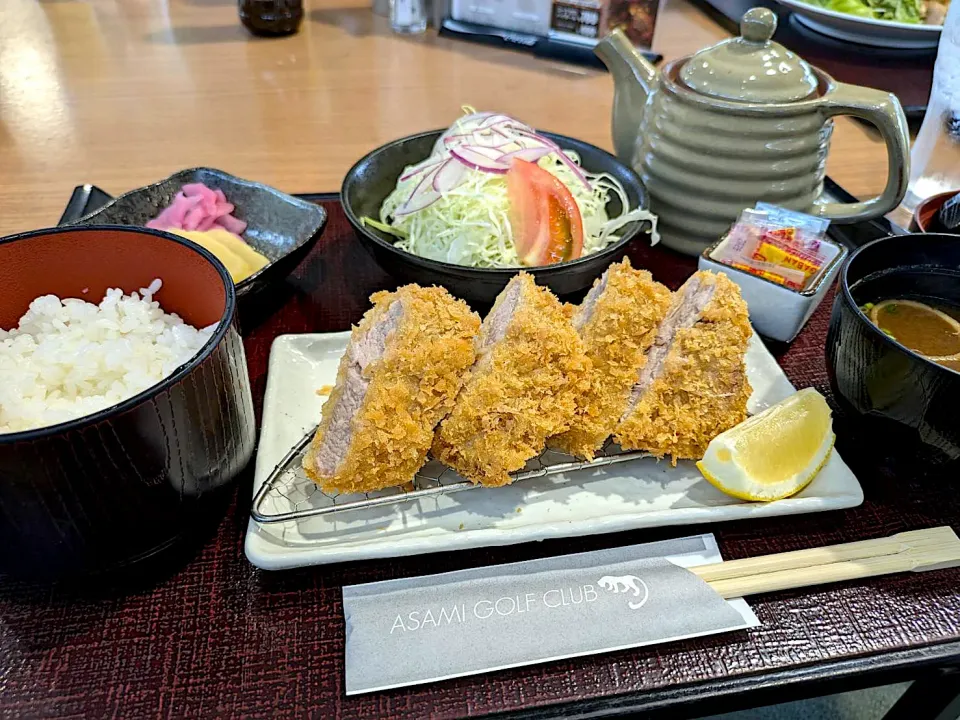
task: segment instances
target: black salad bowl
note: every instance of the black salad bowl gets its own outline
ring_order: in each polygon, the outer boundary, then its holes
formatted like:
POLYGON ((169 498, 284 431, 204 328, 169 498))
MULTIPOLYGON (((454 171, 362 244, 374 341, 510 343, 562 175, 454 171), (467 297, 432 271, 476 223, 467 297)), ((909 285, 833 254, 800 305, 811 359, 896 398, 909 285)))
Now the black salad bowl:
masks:
POLYGON ((960 237, 936 234, 917 234, 886 237, 863 246, 853 253, 842 270, 832 312, 826 347, 827 364, 834 395, 844 410, 858 415, 877 431, 878 450, 909 453, 925 465, 940 466, 960 459, 960 423, 957 419, 960 400, 960 374, 915 353, 878 329, 859 308, 884 299, 907 298, 960 309, 960 237))
MULTIPOLYGON (((359 160, 347 173, 340 191, 344 210, 359 239, 383 269, 403 282, 443 286, 456 296, 479 305, 489 305, 520 268, 476 268, 420 257, 395 247, 393 236, 363 224, 362 218, 367 217, 379 220, 382 202, 393 190, 402 171, 428 157, 442 130, 436 130, 402 138, 375 149, 359 160)), ((630 243, 639 237, 648 238, 649 222, 634 222, 622 228, 618 240, 602 250, 579 259, 547 266, 523 269, 533 274, 538 284, 547 286, 561 297, 584 290, 611 264, 624 256, 630 243)), ((610 154, 593 145, 561 135, 542 133, 563 149, 578 152, 583 168, 590 172, 605 172, 616 178, 623 186, 631 208, 648 208, 647 193, 638 175, 610 154)), ((620 199, 612 197, 606 208, 610 216, 621 213, 620 199)))

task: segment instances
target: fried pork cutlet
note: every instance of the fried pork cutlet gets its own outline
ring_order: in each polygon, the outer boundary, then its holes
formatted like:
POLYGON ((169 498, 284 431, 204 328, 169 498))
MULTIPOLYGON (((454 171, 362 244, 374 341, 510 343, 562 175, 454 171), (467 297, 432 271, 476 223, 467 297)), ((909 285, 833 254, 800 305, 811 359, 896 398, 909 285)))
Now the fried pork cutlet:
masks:
POLYGON ((408 285, 392 293, 383 292, 372 295, 373 306, 354 329, 339 367, 337 381, 322 410, 322 420, 303 462, 307 475, 325 489, 342 492, 364 492, 402 484, 411 480, 424 462, 437 424, 450 410, 465 377, 476 357, 475 342, 481 319, 462 301, 455 299, 443 288, 408 285))
POLYGON ((560 302, 549 290, 537 287, 529 274, 520 273, 502 291, 481 327, 478 343, 478 358, 455 403, 453 411, 441 424, 433 444, 434 456, 473 482, 491 486, 505 485, 511 482, 510 472, 521 469, 527 460, 541 453, 548 437, 567 429, 574 416, 576 393, 588 367, 582 343, 560 302))
POLYGON ((583 341, 586 354, 591 362, 591 370, 577 398, 577 410, 571 429, 549 440, 550 446, 572 455, 591 459, 613 432, 630 399, 632 389, 646 360, 645 354, 655 340, 657 329, 670 305, 671 293, 666 287, 654 281, 649 272, 632 268, 627 258, 620 263, 612 265, 597 281, 573 316, 573 323, 583 341))
POLYGON ((747 307, 741 297, 738 286, 722 274, 701 271, 693 275, 675 294, 669 312, 660 325, 657 335, 614 436, 623 448, 646 450, 658 456, 672 455, 673 460, 701 458, 708 444, 715 436, 747 418, 746 406, 751 390, 746 374, 744 358, 752 330, 749 324, 747 307))

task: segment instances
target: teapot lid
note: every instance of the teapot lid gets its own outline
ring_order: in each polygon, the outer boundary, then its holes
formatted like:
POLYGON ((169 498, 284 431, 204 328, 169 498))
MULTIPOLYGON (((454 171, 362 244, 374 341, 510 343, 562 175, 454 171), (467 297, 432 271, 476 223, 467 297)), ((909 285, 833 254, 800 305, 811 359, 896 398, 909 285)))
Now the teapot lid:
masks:
POLYGON ((819 80, 808 63, 781 45, 771 40, 777 26, 777 17, 770 9, 757 7, 747 11, 740 21, 740 37, 728 39, 694 54, 683 66, 679 77, 688 87, 701 94, 731 100, 764 103, 778 103, 802 100, 816 92, 819 80))

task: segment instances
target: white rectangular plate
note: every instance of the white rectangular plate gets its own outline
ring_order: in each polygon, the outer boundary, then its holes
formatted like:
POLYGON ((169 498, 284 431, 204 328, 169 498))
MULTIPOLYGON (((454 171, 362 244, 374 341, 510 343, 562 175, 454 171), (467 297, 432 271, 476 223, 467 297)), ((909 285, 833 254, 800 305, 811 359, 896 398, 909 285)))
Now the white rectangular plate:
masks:
MULTIPOLYGON (((749 503, 724 495, 704 480, 692 462, 681 461, 677 466, 647 457, 607 467, 536 478, 500 488, 483 488, 380 507, 319 516, 304 520, 262 525, 250 519, 245 544, 247 559, 262 569, 281 569, 354 560, 408 555, 635 529, 817 512, 858 506, 863 500, 862 488, 835 450, 817 478, 798 496, 770 503, 749 503)), ((272 345, 254 484, 254 494, 291 447, 318 423, 323 400, 316 390, 335 383, 337 366, 351 334, 341 333, 279 336, 272 345)), ((793 393, 793 387, 760 340, 754 336, 747 354, 747 372, 754 391, 747 408, 754 414, 793 393)))

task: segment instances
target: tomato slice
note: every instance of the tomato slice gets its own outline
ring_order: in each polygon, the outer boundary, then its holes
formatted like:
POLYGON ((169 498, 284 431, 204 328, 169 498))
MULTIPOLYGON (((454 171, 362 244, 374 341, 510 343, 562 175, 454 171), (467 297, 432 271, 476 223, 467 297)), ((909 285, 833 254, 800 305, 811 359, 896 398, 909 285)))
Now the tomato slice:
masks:
POLYGON ((522 264, 528 266, 546 265, 579 258, 583 249, 583 221, 578 207, 568 188, 551 173, 534 163, 515 159, 506 175, 511 212, 510 221, 517 254, 522 264))

